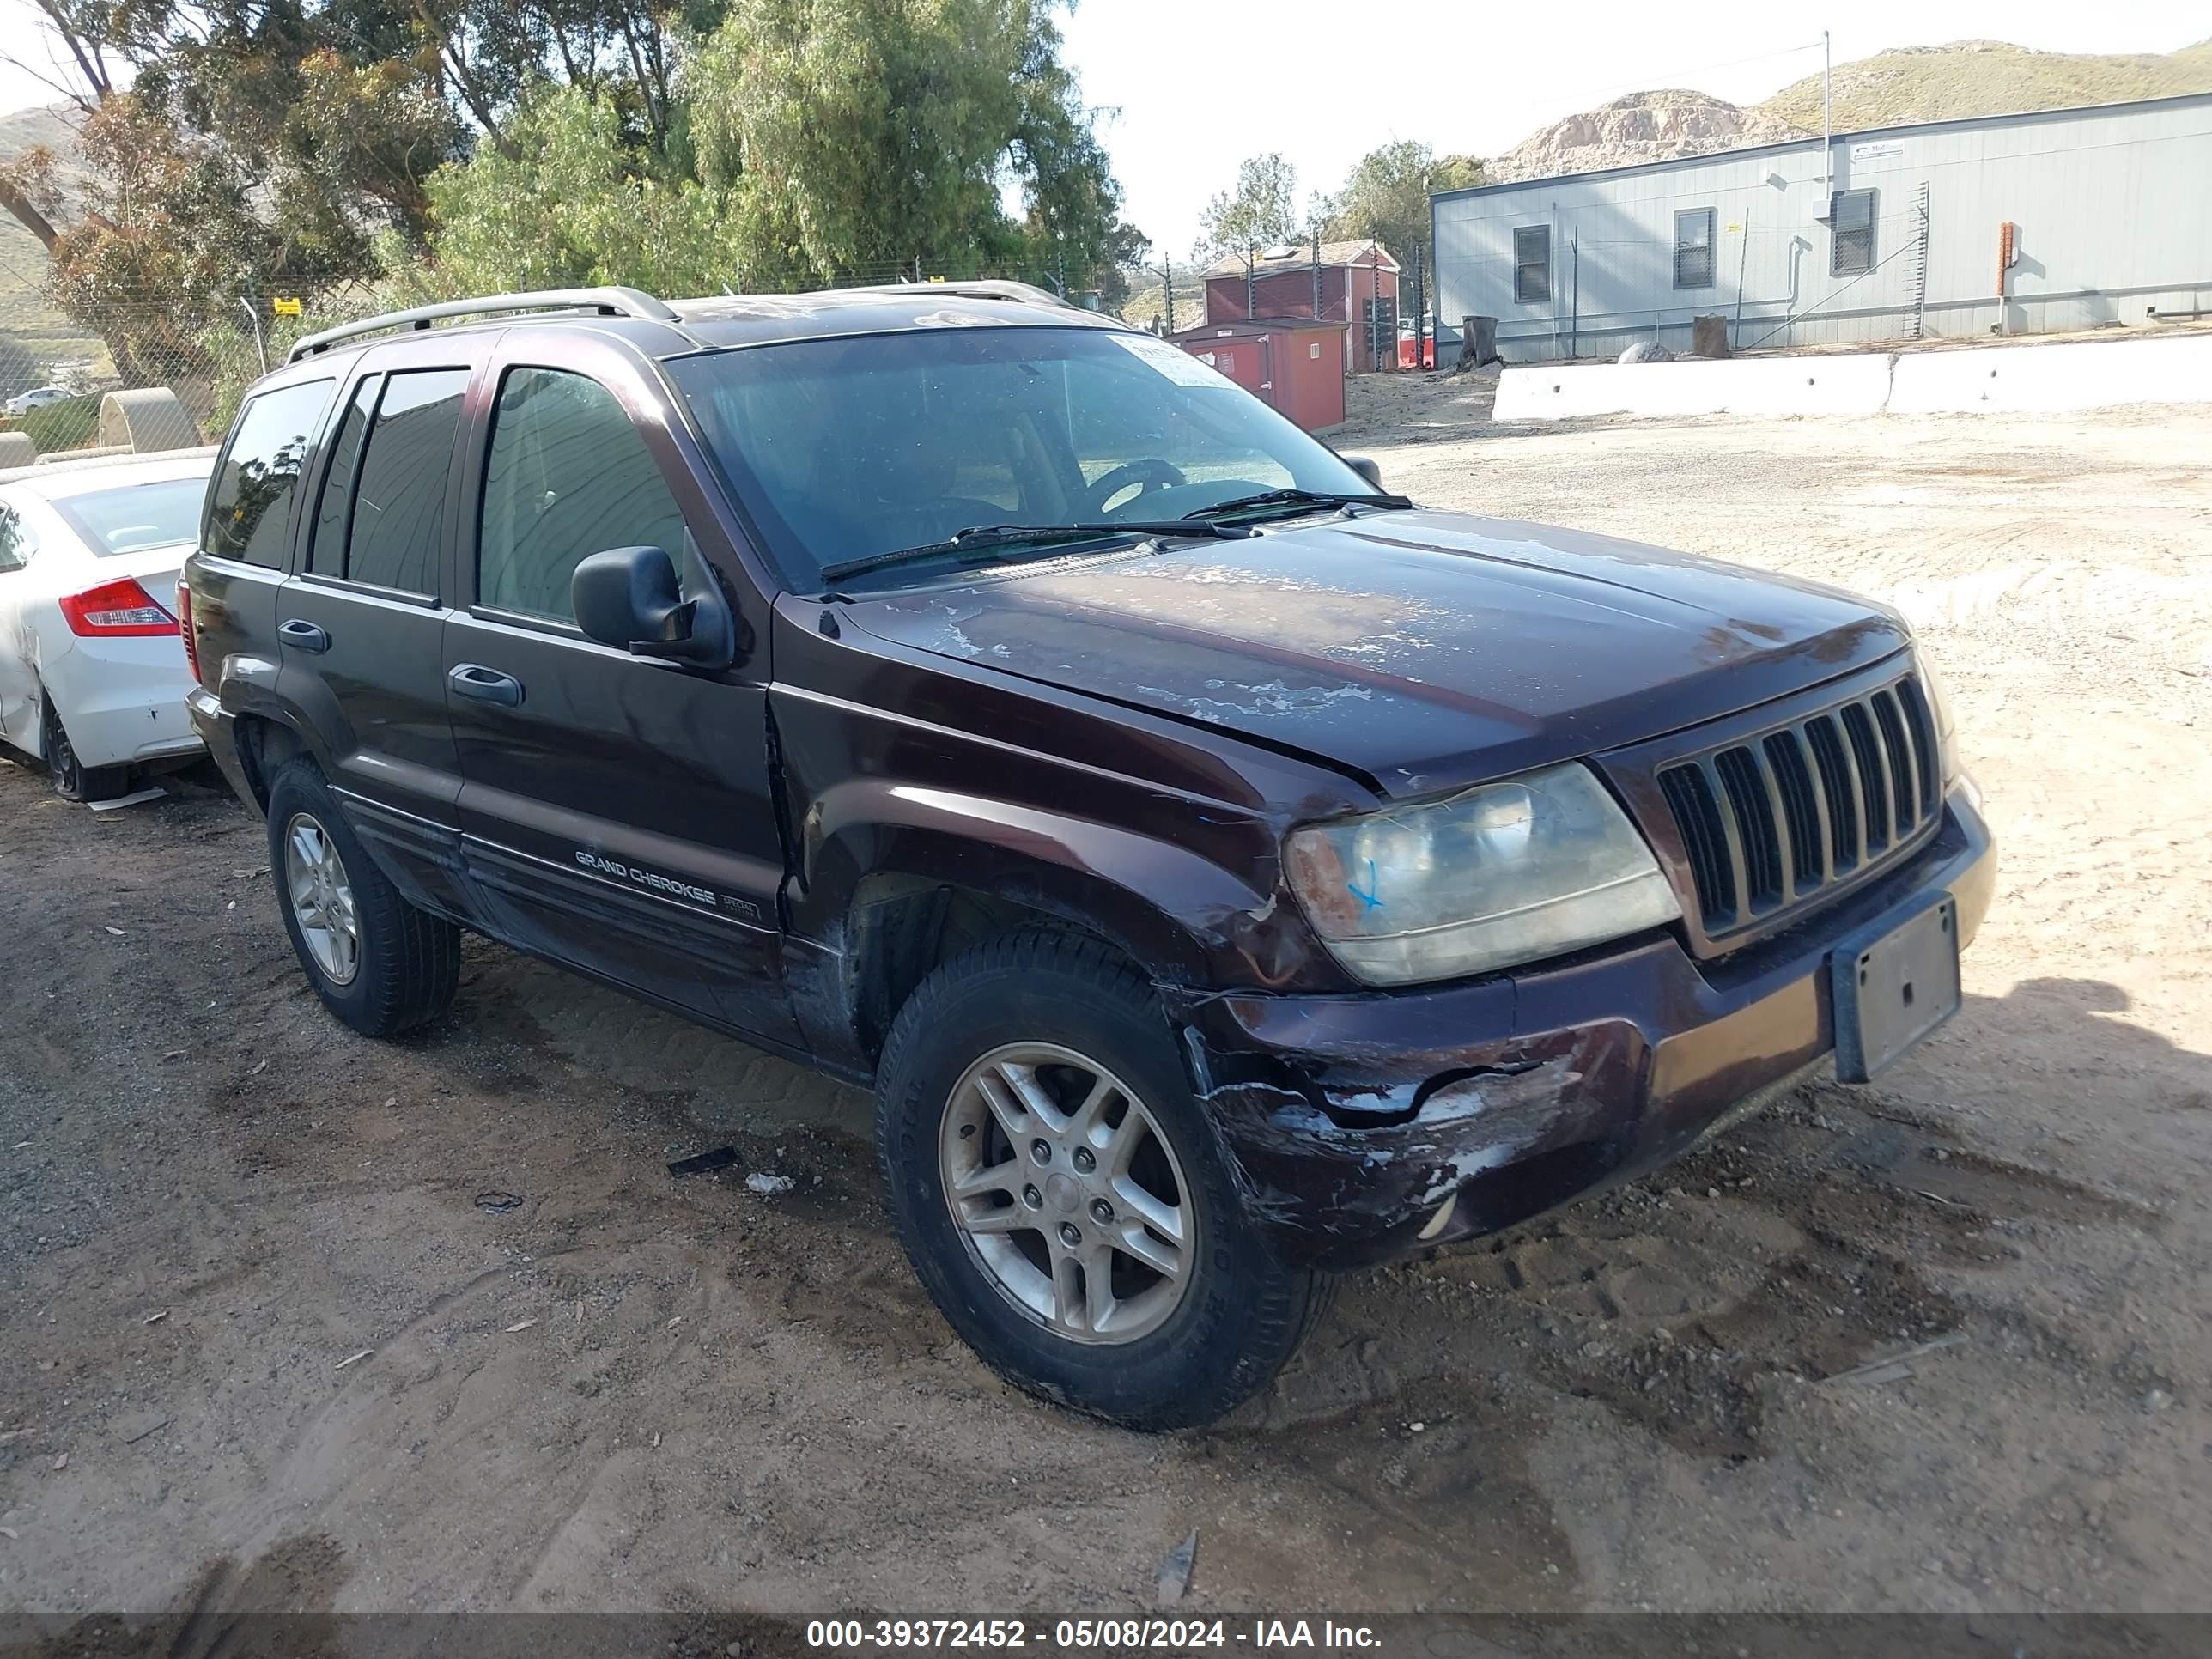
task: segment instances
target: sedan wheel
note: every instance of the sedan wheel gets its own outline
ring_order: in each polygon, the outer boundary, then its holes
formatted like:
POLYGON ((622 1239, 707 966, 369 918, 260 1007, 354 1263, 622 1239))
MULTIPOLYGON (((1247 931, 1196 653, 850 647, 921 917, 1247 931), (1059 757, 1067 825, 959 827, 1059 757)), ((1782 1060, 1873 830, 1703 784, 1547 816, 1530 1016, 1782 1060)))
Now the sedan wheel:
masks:
POLYGON ((351 883, 334 842, 320 821, 302 811, 291 817, 285 830, 285 878, 289 901, 301 935, 317 968, 336 987, 349 985, 358 970, 360 946, 359 926, 351 883))
POLYGON ((64 799, 80 802, 95 802, 115 799, 123 793, 130 769, 120 766, 85 767, 49 697, 46 701, 42 715, 44 757, 54 791, 64 799))
POLYGON ((1099 1063, 1068 1048, 1031 1042, 1000 1047, 975 1061, 952 1091, 943 1120, 939 1152, 941 1179, 954 1223, 988 1282, 1018 1310, 1079 1344, 1110 1345, 1137 1341, 1162 1325, 1183 1300, 1197 1247, 1197 1218, 1187 1179, 1159 1126, 1135 1091, 1099 1063))

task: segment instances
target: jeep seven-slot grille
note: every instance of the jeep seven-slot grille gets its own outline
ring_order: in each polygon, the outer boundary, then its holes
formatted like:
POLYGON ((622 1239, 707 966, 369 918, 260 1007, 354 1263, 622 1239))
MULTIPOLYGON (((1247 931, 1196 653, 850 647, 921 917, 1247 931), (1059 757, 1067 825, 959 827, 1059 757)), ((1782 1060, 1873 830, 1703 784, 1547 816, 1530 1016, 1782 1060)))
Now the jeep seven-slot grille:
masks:
POLYGON ((1656 779, 1680 834, 1706 934, 1714 937, 1803 902, 1889 857, 1914 840, 1941 808, 1939 762, 1929 704, 1910 676, 1775 731, 1664 767, 1656 779))

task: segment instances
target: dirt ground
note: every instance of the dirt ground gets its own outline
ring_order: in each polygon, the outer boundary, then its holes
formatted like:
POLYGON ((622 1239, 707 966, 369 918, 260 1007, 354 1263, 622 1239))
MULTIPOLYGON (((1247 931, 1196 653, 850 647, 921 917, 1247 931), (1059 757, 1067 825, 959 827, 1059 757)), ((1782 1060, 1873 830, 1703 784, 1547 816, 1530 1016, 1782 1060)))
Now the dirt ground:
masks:
POLYGON ((1182 1610, 2161 1610, 2211 1605, 2212 906, 2202 836, 2212 812, 2212 412, 1488 428, 1483 384, 1409 379, 1359 391, 1354 443, 1425 501, 1620 532, 1867 589, 1913 616, 1947 672, 2003 853, 1999 897, 1966 965, 1965 1012, 1874 1090, 1814 1087, 1684 1164, 1506 1237, 1353 1280, 1280 1384, 1215 1431, 1150 1439, 1091 1425, 1007 1391, 952 1338, 913 1280, 878 1202, 859 1095, 477 941, 452 1015, 396 1045, 355 1038, 308 994, 276 915, 262 829, 206 777, 185 776, 159 805, 95 815, 56 801, 32 771, 0 766, 0 1613, 177 1609, 238 1595, 317 1611, 426 1609, 1133 1613, 1151 1608, 1160 1557, 1195 1527, 1197 1562, 1182 1610), (672 1179, 665 1160, 730 1142, 742 1160, 724 1176, 672 1179), (746 1190, 761 1170, 797 1178, 787 1198, 746 1190), (1899 1370, 1852 1370, 1941 1339, 1899 1370))

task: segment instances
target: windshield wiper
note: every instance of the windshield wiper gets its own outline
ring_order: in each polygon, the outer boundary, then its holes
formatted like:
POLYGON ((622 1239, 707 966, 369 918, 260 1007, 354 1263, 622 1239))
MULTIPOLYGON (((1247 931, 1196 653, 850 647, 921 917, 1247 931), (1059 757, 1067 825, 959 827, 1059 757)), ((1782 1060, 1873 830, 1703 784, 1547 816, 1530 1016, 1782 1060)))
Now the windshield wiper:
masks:
POLYGON ((1247 538, 1254 532, 1243 527, 1212 524, 1202 520, 1180 520, 1172 521, 1124 521, 1048 525, 1002 525, 964 527, 941 541, 883 552, 823 567, 818 574, 824 582, 833 582, 877 569, 935 556, 1013 544, 1041 544, 1060 540, 1094 538, 1107 536, 1198 536, 1225 539, 1247 538))
POLYGON ((1237 510, 1276 505, 1331 507, 1369 506, 1382 509, 1407 509, 1414 504, 1406 496, 1381 492, 1361 495, 1314 491, 1293 488, 1270 490, 1230 499, 1197 509, 1187 519, 1201 521, 1212 515, 1237 510))

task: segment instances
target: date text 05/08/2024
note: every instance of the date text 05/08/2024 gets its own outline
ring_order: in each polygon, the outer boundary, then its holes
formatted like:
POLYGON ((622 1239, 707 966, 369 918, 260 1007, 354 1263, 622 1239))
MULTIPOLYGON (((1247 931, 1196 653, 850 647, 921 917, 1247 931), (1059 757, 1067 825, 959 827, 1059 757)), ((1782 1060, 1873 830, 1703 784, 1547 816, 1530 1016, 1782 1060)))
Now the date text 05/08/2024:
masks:
POLYGON ((805 1631, 809 1647, 851 1651, 933 1649, 1025 1649, 1051 1652, 1191 1651, 1211 1649, 1330 1649, 1376 1651, 1382 1646, 1380 1637, 1370 1626, 1326 1620, 1261 1619, 1236 1623, 1218 1619, 1063 1619, 1049 1623, 1024 1620, 940 1618, 906 1620, 824 1620, 810 1621, 805 1631))

